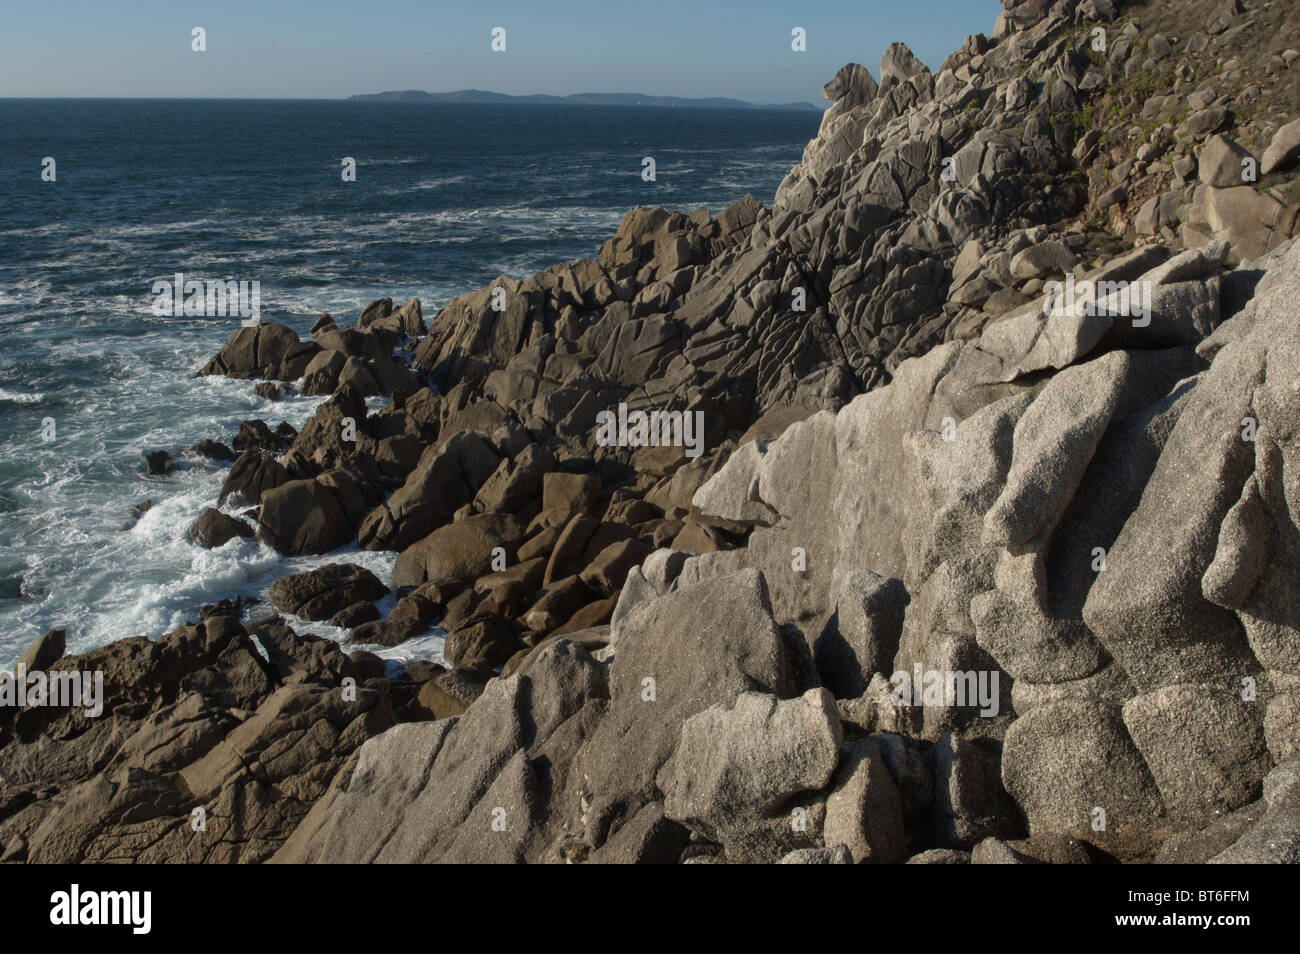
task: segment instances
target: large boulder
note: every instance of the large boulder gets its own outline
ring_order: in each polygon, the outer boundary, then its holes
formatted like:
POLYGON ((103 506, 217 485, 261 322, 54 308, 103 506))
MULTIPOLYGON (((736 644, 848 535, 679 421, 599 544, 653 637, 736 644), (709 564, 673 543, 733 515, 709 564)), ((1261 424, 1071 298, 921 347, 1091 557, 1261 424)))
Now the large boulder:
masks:
POLYGON ((679 745, 670 765, 661 773, 660 786, 665 791, 664 814, 723 846, 732 859, 776 861, 808 838, 785 808, 796 796, 825 787, 836 769, 842 732, 832 696, 824 689, 812 689, 797 699, 783 701, 764 693, 744 693, 732 705, 718 704, 685 720, 679 745))
POLYGON ((614 657, 609 676, 611 702, 607 712, 575 763, 604 812, 615 815, 633 811, 656 797, 656 776, 680 743, 682 727, 690 717, 719 704, 730 705, 742 693, 759 691, 788 699, 796 690, 788 644, 773 619, 764 578, 756 570, 746 570, 668 592, 632 607, 618 620, 611 633, 614 657), (710 632, 710 639, 699 639, 700 632, 710 632))
POLYGON ((213 548, 220 547, 234 538, 250 538, 254 536, 254 529, 241 519, 225 514, 215 508, 205 508, 190 527, 187 534, 194 543, 205 548, 213 548))
POLYGON ((893 84, 907 79, 918 74, 928 72, 927 67, 917 59, 906 44, 901 42, 895 42, 890 44, 882 54, 880 64, 880 82, 882 87, 886 89, 893 84))
POLYGON ((1172 822, 1179 827, 1200 827, 1259 798, 1263 779, 1273 764, 1265 743, 1261 706, 1242 701, 1236 679, 1222 679, 1214 683, 1172 685, 1135 697, 1124 704, 1123 719, 1154 778, 1172 822))
POLYGON ((908 595, 901 580, 889 580, 869 571, 848 573, 843 577, 833 615, 814 643, 814 660, 823 683, 839 698, 853 698, 862 695, 874 674, 890 672, 899 644, 908 595))
POLYGON ((43 671, 62 657, 66 650, 66 631, 62 629, 51 629, 30 644, 19 656, 15 663, 15 667, 20 665, 25 666, 28 672, 43 671))
POLYGON ((1274 136, 1262 157, 1260 169, 1261 174, 1266 175, 1289 168, 1300 156, 1300 119, 1296 119, 1280 128, 1274 136))
POLYGON ((388 590, 373 573, 355 564, 328 564, 319 568, 279 579, 270 587, 269 596, 274 608, 309 621, 328 619, 340 611, 358 602, 372 602, 388 594, 388 590))
POLYGON ((1253 466, 1254 444, 1242 439, 1242 420, 1251 415, 1251 395, 1264 377, 1264 349, 1244 342, 1225 348, 1198 381, 1172 430, 1136 509, 1106 555, 1106 571, 1099 574, 1082 609, 1084 622, 1140 689, 1200 679, 1241 669, 1248 662, 1249 650, 1235 616, 1204 598, 1200 582, 1215 555, 1219 529, 1253 466))
POLYGON ((402 550, 394 564, 392 578, 395 586, 416 586, 426 581, 467 582, 487 574, 498 564, 503 568, 515 559, 517 547, 524 539, 527 525, 513 514, 490 513, 471 516, 441 527, 402 550))
POLYGON ((474 431, 459 431, 443 442, 426 450, 415 468, 388 500, 370 512, 361 523, 357 534, 360 544, 367 549, 404 549, 448 521, 455 512, 471 500, 496 469, 501 460, 488 441, 474 431))
POLYGON ((555 824, 548 824, 547 808, 565 801, 571 740, 590 727, 590 716, 608 692, 602 670, 581 647, 560 640, 545 647, 528 672, 490 681, 459 717, 400 725, 363 745, 353 770, 335 781, 328 794, 317 801, 294 835, 275 856, 275 862, 323 862, 329 863, 498 862, 566 860, 564 839, 555 824))
POLYGON ((337 471, 317 478, 290 481, 264 493, 258 516, 258 539, 282 553, 300 555, 326 553, 349 542, 353 538, 357 519, 356 508, 360 496, 356 485, 345 472, 337 471))
POLYGON ((294 330, 281 324, 265 321, 253 326, 243 326, 233 333, 217 354, 197 373, 201 376, 220 375, 236 378, 270 377, 277 371, 284 360, 303 346, 294 330))
POLYGON ((827 845, 841 844, 846 847, 854 863, 896 863, 905 859, 907 846, 902 800, 893 777, 881 757, 879 747, 869 739, 846 745, 832 788, 828 796, 823 836, 827 845))
POLYGON ((1211 188, 1224 189, 1242 185, 1247 182, 1245 161, 1251 159, 1248 152, 1233 140, 1221 135, 1215 135, 1205 142, 1198 157, 1198 173, 1200 181, 1211 188))
POLYGON ((1159 828, 1165 808, 1155 781, 1116 708, 1085 698, 1066 698, 1059 702, 1043 704, 1017 719, 1007 733, 1002 755, 1002 779, 1007 791, 1028 818, 1030 834, 1054 833, 1074 834, 1133 857, 1153 848, 1153 828, 1159 828))
POLYGON ((237 458, 225 477, 219 495, 219 504, 233 498, 254 504, 259 503, 266 492, 288 482, 291 478, 281 463, 259 449, 248 449, 237 458))

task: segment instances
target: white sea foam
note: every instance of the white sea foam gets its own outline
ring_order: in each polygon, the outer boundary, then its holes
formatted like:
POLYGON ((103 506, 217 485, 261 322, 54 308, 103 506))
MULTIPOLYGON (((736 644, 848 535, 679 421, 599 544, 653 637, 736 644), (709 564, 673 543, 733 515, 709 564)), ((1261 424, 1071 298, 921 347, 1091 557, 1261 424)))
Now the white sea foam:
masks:
POLYGON ((440 189, 448 185, 458 184, 466 181, 467 176, 461 175, 448 176, 450 177, 431 178, 418 181, 409 187, 409 190, 416 191, 440 189))
POLYGON ((373 158, 361 156, 355 156, 359 165, 397 165, 414 164, 429 161, 427 157, 415 156, 393 157, 373 158))

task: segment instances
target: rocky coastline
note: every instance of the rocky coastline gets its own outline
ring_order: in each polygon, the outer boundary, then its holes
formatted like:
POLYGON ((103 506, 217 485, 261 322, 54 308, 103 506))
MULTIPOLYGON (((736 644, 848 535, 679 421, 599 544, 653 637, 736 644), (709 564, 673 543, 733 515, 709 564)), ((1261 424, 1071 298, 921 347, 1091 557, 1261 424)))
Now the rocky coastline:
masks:
POLYGON ((268 398, 295 392, 324 399, 301 430, 257 420, 148 460, 161 473, 182 453, 230 463, 219 498, 178 531, 205 548, 249 536, 285 555, 321 555, 349 545, 397 553, 389 580, 344 559, 276 581, 262 606, 222 600, 176 631, 67 656, 60 630, 44 634, 19 660, 29 671, 103 673, 103 707, 0 706, 0 860, 11 862, 1180 863, 1300 861, 1300 114, 1297 16, 1278 4, 1186 1, 1175 36, 1156 7, 1099 0, 1006 0, 992 34, 972 36, 933 73, 899 43, 886 50, 877 75, 849 63, 824 88, 831 109, 769 208, 747 195, 720 212, 633 208, 596 256, 460 295, 427 321, 420 301, 374 301, 352 322, 322 314, 306 339, 273 320, 239 329, 197 373, 243 379, 268 398), (392 666, 351 644, 397 646, 437 625, 447 631, 444 660, 392 666), (343 645, 290 627, 279 613, 350 630, 343 645))

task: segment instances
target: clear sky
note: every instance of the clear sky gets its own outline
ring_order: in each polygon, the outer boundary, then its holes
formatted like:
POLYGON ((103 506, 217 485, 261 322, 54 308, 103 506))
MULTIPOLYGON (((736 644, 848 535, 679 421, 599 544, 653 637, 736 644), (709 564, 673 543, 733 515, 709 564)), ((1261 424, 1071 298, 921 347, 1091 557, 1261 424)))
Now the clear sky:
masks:
POLYGON ((891 41, 902 40, 933 70, 970 33, 992 31, 999 0, 655 0, 527 0, 523 2, 396 0, 215 0, 204 3, 163 0, 0 0, 0 97, 186 97, 329 98, 398 89, 441 91, 475 88, 507 93, 639 92, 656 95, 727 96, 755 102, 818 101, 821 86, 846 62, 860 61, 876 76, 881 52, 891 41), (791 51, 791 30, 797 26, 806 29, 807 52, 791 51), (491 30, 506 28, 506 52, 491 52, 491 30), (206 29, 207 52, 191 51, 192 28, 206 29))

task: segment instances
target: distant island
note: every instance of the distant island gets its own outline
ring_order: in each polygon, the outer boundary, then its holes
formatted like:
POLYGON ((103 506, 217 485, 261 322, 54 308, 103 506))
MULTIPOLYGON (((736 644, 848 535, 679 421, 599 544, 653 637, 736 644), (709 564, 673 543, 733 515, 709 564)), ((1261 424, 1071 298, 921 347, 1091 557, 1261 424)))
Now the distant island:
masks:
POLYGON ((778 104, 757 104, 723 97, 689 98, 666 96, 654 96, 637 93, 584 93, 561 96, 538 94, 519 96, 473 89, 442 93, 433 93, 417 90, 392 91, 349 96, 348 100, 371 101, 461 103, 575 104, 580 105, 631 106, 662 106, 686 108, 718 108, 804 110, 818 111, 818 106, 808 102, 794 102, 778 104))

